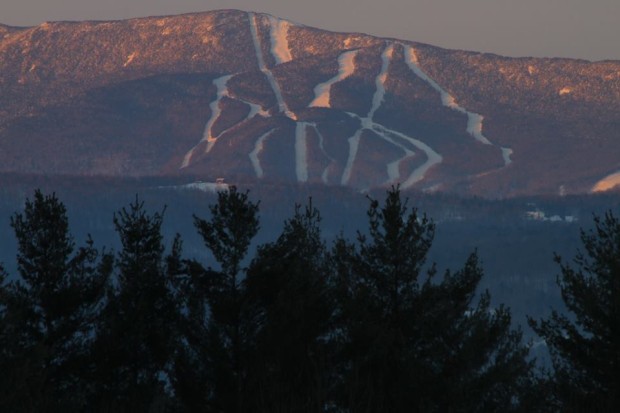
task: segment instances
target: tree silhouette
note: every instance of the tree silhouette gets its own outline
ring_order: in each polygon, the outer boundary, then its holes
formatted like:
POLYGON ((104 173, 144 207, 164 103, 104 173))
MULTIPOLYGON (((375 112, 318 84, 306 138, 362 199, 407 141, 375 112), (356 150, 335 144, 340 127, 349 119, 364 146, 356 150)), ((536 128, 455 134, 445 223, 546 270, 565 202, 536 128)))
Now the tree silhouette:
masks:
POLYGON ((177 341, 177 328, 179 317, 178 304, 174 301, 173 283, 168 275, 161 228, 163 221, 163 211, 149 214, 137 196, 135 201, 114 215, 114 224, 121 241, 122 247, 115 259, 115 280, 109 286, 106 307, 99 327, 96 354, 98 364, 97 377, 100 388, 98 398, 94 403, 105 409, 119 409, 161 411, 169 402, 169 395, 166 389, 177 341))
MULTIPOLYGON (((246 302, 245 286, 241 264, 246 255, 251 242, 259 229, 258 204, 249 200, 248 193, 239 192, 235 186, 230 186, 227 191, 219 191, 217 203, 209 206, 210 216, 208 220, 194 216, 195 225, 207 248, 213 255, 219 266, 219 272, 208 269, 197 270, 197 263, 194 263, 192 271, 197 291, 205 291, 205 296, 193 306, 195 310, 193 319, 199 323, 208 322, 204 336, 205 344, 201 362, 211 378, 209 392, 210 405, 213 409, 234 412, 247 411, 246 400, 247 373, 246 352, 251 340, 247 330, 252 328, 244 318, 244 309, 246 302), (210 310, 210 317, 205 319, 202 308, 210 310)), ((197 324, 196 329, 205 328, 197 324)))
POLYGON ((398 186, 387 192, 384 207, 371 198, 368 212, 369 224, 368 236, 359 233, 356 246, 341 238, 334 246, 337 273, 336 279, 340 308, 338 312, 339 326, 333 336, 340 346, 340 376, 344 378, 337 396, 342 407, 352 412, 385 411, 399 412, 508 410, 514 407, 520 382, 526 383, 531 366, 524 360, 528 349, 522 345, 520 332, 510 330, 509 311, 501 307, 492 311, 488 293, 483 294, 475 305, 476 290, 482 274, 476 254, 470 256, 463 269, 453 273, 447 272, 442 280, 435 280, 435 265, 424 267, 434 234, 434 225, 427 217, 407 208, 407 201, 402 202, 398 186))
POLYGON ((249 311, 253 317, 256 328, 255 337, 255 360, 252 378, 255 411, 323 411, 326 404, 330 370, 327 361, 328 352, 327 341, 333 307, 332 295, 328 288, 329 269, 326 246, 321 236, 319 211, 313 207, 311 199, 305 209, 297 204, 293 217, 285 221, 283 231, 275 242, 261 245, 249 269, 247 279, 247 292, 250 303, 249 311))
POLYGON ((70 231, 65 207, 54 194, 45 196, 37 189, 32 200, 26 200, 23 213, 16 213, 10 220, 18 242, 17 258, 19 279, 5 288, 0 306, 4 306, 3 363, 3 389, 8 390, 0 403, 8 410, 76 410, 84 406, 90 391, 87 382, 91 365, 89 352, 94 332, 94 322, 97 316, 104 290, 104 286, 111 270, 111 256, 105 252, 101 253, 94 248, 93 241, 89 238, 84 246, 76 250, 70 231))
POLYGON ((564 302, 572 317, 553 311, 548 319, 537 321, 529 318, 530 326, 547 342, 555 371, 554 384, 555 396, 560 409, 567 411, 617 411, 620 407, 620 221, 610 211, 602 217, 594 216, 594 229, 580 232, 584 250, 578 252, 572 262, 566 262, 559 256, 554 257, 561 270, 558 282, 564 302))

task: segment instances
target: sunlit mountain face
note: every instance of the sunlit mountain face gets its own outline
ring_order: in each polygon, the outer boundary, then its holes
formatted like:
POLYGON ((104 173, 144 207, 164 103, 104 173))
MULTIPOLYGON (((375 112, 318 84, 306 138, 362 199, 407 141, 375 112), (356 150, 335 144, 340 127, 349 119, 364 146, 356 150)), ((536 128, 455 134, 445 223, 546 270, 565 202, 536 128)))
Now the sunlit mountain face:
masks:
POLYGON ((620 183, 620 61, 591 62, 567 59, 511 58, 472 52, 448 50, 404 40, 379 38, 357 33, 334 33, 288 22, 269 15, 229 10, 197 14, 107 22, 48 23, 32 28, 0 27, 0 172, 44 174, 135 176, 192 176, 211 182, 223 177, 228 182, 277 182, 351 187, 362 192, 398 183, 404 188, 498 197, 534 194, 566 194, 608 190, 620 183))

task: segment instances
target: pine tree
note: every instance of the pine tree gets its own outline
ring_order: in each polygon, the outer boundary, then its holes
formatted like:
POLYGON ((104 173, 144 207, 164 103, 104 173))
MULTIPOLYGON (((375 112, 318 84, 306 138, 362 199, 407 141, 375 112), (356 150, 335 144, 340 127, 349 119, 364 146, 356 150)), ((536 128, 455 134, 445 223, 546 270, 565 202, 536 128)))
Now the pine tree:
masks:
POLYGON ((90 348, 94 334, 94 321, 97 316, 104 290, 104 286, 111 269, 111 256, 105 252, 101 253, 94 248, 93 241, 89 238, 84 246, 75 251, 75 244, 69 230, 69 225, 65 207, 54 194, 46 196, 37 190, 32 201, 26 200, 24 212, 15 214, 10 220, 18 242, 17 266, 20 278, 6 287, 3 292, 4 320, 4 355, 3 378, 6 382, 2 389, 8 390, 1 402, 4 408, 11 410, 36 410, 41 411, 83 408, 91 389, 86 385, 89 373, 90 348))
POLYGON ((194 351, 202 356, 199 361, 210 378, 208 389, 209 406, 218 411, 237 412, 247 411, 245 391, 247 386, 247 376, 246 349, 250 344, 251 338, 246 334, 251 325, 243 318, 246 298, 243 276, 244 272, 241 267, 251 242, 259 229, 258 204, 249 200, 248 192, 240 193, 235 186, 230 186, 227 191, 219 191, 217 203, 209 207, 211 217, 207 220, 194 216, 195 225, 207 248, 212 254, 220 267, 218 271, 201 268, 197 263, 193 264, 192 272, 197 291, 205 291, 205 296, 194 301, 192 320, 197 323, 207 322, 207 326, 196 325, 196 331, 204 330, 205 351, 194 351), (207 321, 203 314, 207 307, 210 313, 207 321))
POLYGON ((531 365, 524 360, 528 349, 521 344, 521 332, 510 330, 510 313, 503 307, 491 311, 489 295, 484 292, 475 305, 476 290, 482 275, 476 254, 472 254, 461 271, 445 274, 442 280, 435 280, 435 265, 426 265, 426 258, 432 243, 435 226, 425 215, 420 216, 415 209, 409 210, 397 187, 388 191, 384 207, 372 198, 368 212, 369 236, 359 233, 356 246, 340 238, 334 248, 336 275, 334 280, 341 305, 337 313, 339 327, 332 336, 340 347, 340 376, 344 378, 335 402, 350 412, 383 411, 401 412, 422 411, 504 411, 514 409, 520 387, 527 385, 531 365))
POLYGON ((565 315, 554 310, 549 318, 539 321, 529 320, 531 326, 545 341, 550 351, 555 372, 554 383, 554 393, 560 409, 566 411, 617 411, 620 407, 620 220, 609 211, 602 217, 594 216, 594 229, 580 232, 584 250, 578 252, 572 263, 566 262, 559 256, 554 257, 560 266, 561 274, 557 279, 565 306, 571 314, 565 315))
MULTIPOLYGON (((177 327, 179 319, 178 305, 174 299, 174 284, 167 269, 161 227, 163 222, 164 212, 149 214, 137 196, 135 201, 115 214, 114 222, 122 247, 115 259, 115 280, 109 285, 106 307, 99 327, 96 354, 98 363, 96 380, 100 390, 97 399, 92 402, 102 409, 123 409, 135 411, 163 411, 171 402, 171 397, 166 388, 170 380, 170 370, 177 343, 177 327)), ((179 254, 179 242, 177 238, 174 254, 179 254)))
POLYGON ((326 246, 321 236, 319 211, 313 207, 311 200, 303 210, 297 204, 293 217, 285 222, 283 231, 276 241, 259 247, 258 252, 249 269, 247 278, 249 310, 254 317, 256 327, 255 360, 252 377, 254 386, 254 411, 280 411, 315 412, 324 410, 330 379, 329 375, 327 339, 333 308, 333 299, 327 283, 329 270, 326 246))

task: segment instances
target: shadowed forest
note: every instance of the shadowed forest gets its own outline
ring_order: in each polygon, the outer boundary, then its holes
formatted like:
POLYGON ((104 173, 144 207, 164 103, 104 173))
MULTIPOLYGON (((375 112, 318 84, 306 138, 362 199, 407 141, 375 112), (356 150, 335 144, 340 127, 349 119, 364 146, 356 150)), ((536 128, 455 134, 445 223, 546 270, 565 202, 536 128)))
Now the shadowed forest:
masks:
POLYGON ((194 227, 213 260, 208 263, 185 256, 181 234, 166 247, 162 231, 166 209, 151 213, 139 198, 114 214, 113 223, 121 245, 117 252, 97 245, 90 237, 78 246, 71 232, 65 206, 59 198, 38 191, 9 220, 17 243, 16 274, 0 269, 0 410, 19 412, 73 411, 232 412, 380 412, 615 411, 620 405, 620 223, 612 213, 594 217, 594 229, 581 231, 581 251, 574 257, 555 257, 560 273, 557 286, 568 312, 554 312, 542 319, 529 318, 529 326, 547 343, 553 367, 545 370, 535 361, 520 329, 513 326, 509 307, 493 304, 489 292, 479 289, 485 272, 474 249, 458 268, 442 270, 427 258, 435 236, 435 223, 404 200, 397 186, 388 191, 382 201, 368 197, 367 226, 352 237, 341 235, 328 243, 321 232, 321 215, 310 199, 306 205, 295 205, 276 239, 259 245, 251 258, 247 252, 260 227, 259 204, 232 186, 219 194, 205 216, 193 215, 194 227))

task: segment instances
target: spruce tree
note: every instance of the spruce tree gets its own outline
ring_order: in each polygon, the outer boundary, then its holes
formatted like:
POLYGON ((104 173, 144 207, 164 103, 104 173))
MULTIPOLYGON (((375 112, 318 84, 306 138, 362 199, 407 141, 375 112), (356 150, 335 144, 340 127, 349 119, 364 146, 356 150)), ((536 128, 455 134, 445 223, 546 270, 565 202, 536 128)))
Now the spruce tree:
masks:
POLYGON ((594 216, 594 229, 580 232, 584 250, 579 250, 572 262, 566 262, 559 256, 554 257, 562 272, 557 280, 565 306, 570 314, 565 314, 554 310, 549 318, 538 321, 530 319, 530 325, 545 341, 550 351, 555 372, 553 388, 558 408, 565 411, 618 411, 620 407, 620 220, 609 211, 603 217, 594 216))

